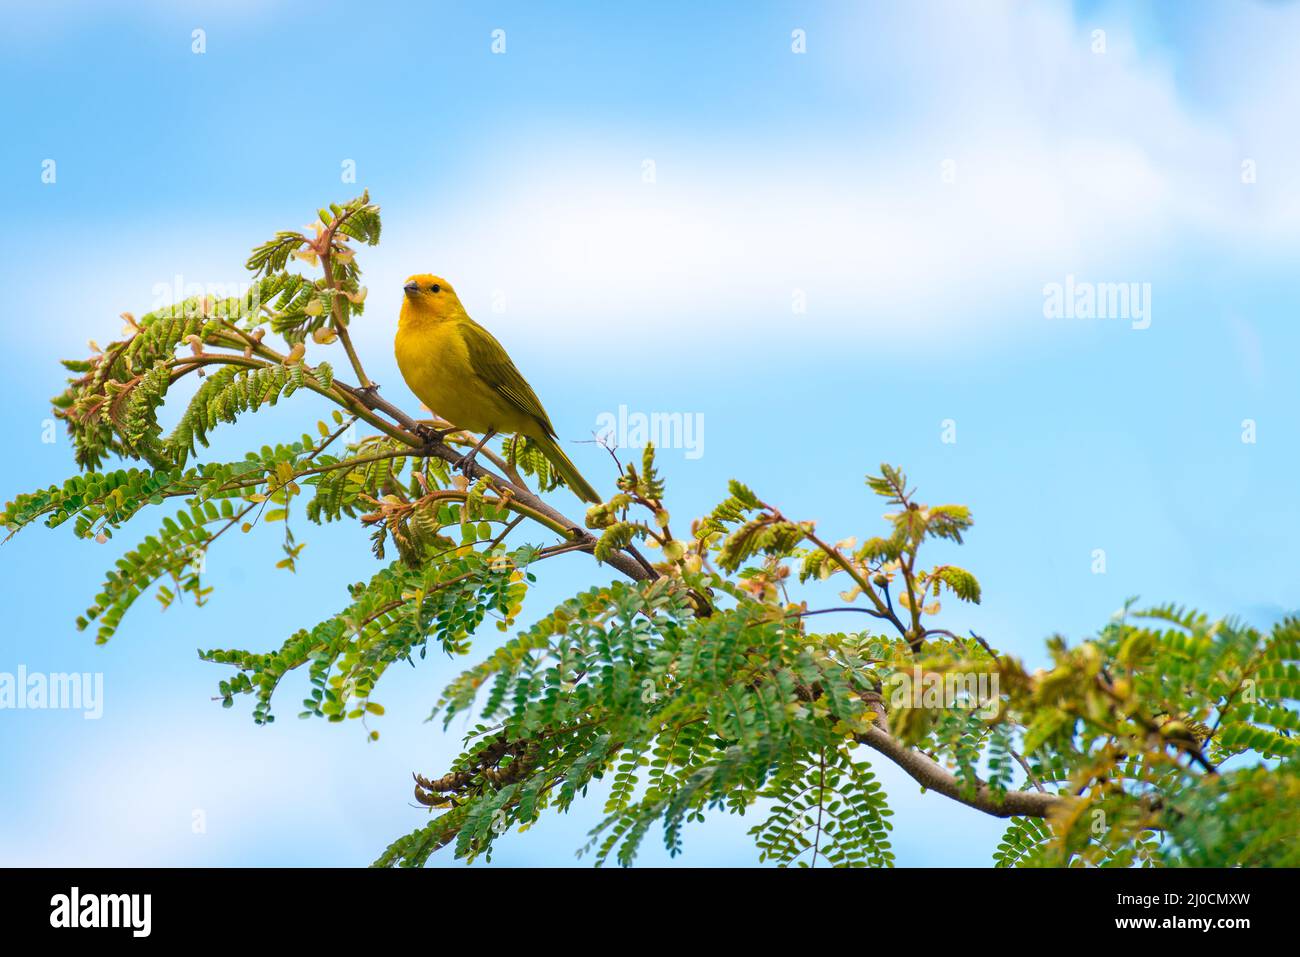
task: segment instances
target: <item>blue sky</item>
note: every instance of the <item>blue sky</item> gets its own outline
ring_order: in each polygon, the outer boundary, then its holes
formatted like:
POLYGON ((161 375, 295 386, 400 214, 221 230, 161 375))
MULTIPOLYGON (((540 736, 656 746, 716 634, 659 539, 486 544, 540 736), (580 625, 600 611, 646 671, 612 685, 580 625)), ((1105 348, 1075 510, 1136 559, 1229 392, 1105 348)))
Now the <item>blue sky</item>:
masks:
MULTIPOLYGON (((366 186, 385 211, 385 241, 361 259, 371 298, 354 334, 386 396, 414 408, 390 354, 402 278, 426 270, 451 278, 470 311, 505 341, 567 440, 588 439, 602 411, 686 412, 705 421, 703 456, 663 452, 675 515, 707 511, 734 475, 835 538, 876 533, 881 511, 860 480, 882 460, 905 466, 925 500, 968 503, 978 523, 956 559, 983 582, 984 604, 947 620, 1040 663, 1046 635, 1088 636, 1131 594, 1267 623, 1296 606, 1297 380, 1287 369, 1300 344, 1295 320, 1300 91, 1293 49, 1297 4, 918 3, 764 4, 413 4, 159 3, 8 3, 0 43, 0 172, 8 218, 0 243, 7 298, 0 487, 6 498, 71 474, 69 444, 40 441, 63 358, 118 335, 120 311, 144 312, 173 281, 238 284, 250 246, 366 186), (1043 287, 1076 281, 1150 284, 1150 322, 1045 318, 1043 287), (807 53, 791 52, 792 30, 805 30, 807 53), (494 29, 505 30, 506 53, 491 53, 494 29), (1106 573, 1093 573, 1093 550, 1106 550, 1106 573), (207 52, 192 53, 192 30, 202 28, 207 52), (351 159, 358 184, 340 182, 351 159)), ((210 700, 223 669, 196 660, 196 646, 270 646, 344 602, 343 587, 373 570, 359 529, 295 527, 309 543, 296 577, 278 571, 274 531, 223 542, 207 563, 216 592, 206 609, 138 607, 105 648, 71 626, 115 556, 156 520, 146 515, 105 546, 34 528, 0 548, 7 612, 0 670, 103 672, 106 710, 98 722, 68 712, 0 711, 0 864, 361 864, 424 819, 411 800, 410 771, 440 772, 456 739, 423 720, 440 687, 466 662, 432 660, 385 678, 380 742, 368 745, 360 729, 293 720, 298 687, 285 688, 280 722, 266 729, 210 700)), ((896 813, 895 846, 902 864, 987 865, 1002 824, 932 795, 881 764, 896 813)), ((499 864, 568 864, 597 811, 596 803, 499 842, 499 864)), ((747 820, 717 817, 688 831, 683 865, 755 864, 747 820)), ((602 573, 579 556, 548 562, 529 608, 536 614, 602 573)), ((299 396, 251 425, 256 441, 297 437, 323 410, 299 396)), ((575 444, 570 454, 599 486, 612 481, 603 452, 575 444)), ((239 454, 227 429, 212 453, 239 454)), ((643 862, 668 860, 651 838, 643 862)))

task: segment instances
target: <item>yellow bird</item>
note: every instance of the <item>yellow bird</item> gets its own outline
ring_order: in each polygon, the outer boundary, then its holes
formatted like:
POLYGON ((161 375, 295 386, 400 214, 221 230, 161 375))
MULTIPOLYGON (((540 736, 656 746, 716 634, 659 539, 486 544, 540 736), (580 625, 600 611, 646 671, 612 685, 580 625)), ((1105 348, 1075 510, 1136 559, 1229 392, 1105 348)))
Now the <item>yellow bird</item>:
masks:
POLYGON ((597 504, 602 500, 556 442, 557 435, 541 403, 499 342, 485 329, 470 318, 452 287, 438 275, 418 274, 407 280, 395 345, 397 364, 408 386, 425 405, 459 429, 483 434, 483 439, 460 463, 465 466, 496 433, 520 433, 536 444, 568 486, 583 500, 597 504))

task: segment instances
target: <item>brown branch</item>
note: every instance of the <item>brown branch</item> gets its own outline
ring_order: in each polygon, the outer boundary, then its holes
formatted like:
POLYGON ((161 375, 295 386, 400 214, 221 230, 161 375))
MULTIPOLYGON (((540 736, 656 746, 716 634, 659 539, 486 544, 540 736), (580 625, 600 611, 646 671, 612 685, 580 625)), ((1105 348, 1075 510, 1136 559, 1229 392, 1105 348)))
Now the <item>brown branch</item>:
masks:
MULTIPOLYGON (((874 616, 890 621, 904 639, 912 643, 908 630, 893 611, 892 606, 884 603, 872 585, 837 548, 823 541, 810 529, 805 529, 805 538, 822 551, 851 577, 858 586, 862 593, 868 597, 879 613, 874 616)), ((773 510, 779 521, 788 521, 779 511, 773 510)), ((919 650, 916 645, 912 645, 913 651, 919 650)))
MULTIPOLYGON (((528 511, 537 513, 562 528, 568 529, 568 536, 576 551, 593 552, 597 538, 572 519, 557 510, 527 488, 516 484, 487 468, 475 459, 465 467, 466 477, 472 482, 485 477, 498 489, 507 492, 510 500, 528 511)), ((351 399, 368 410, 388 415, 407 436, 406 440, 418 446, 420 454, 439 458, 452 465, 458 465, 464 456, 441 440, 429 441, 422 437, 418 423, 378 395, 378 388, 358 389, 336 379, 333 385, 348 394, 351 399)), ((635 581, 651 580, 659 575, 624 550, 610 556, 605 562, 627 577, 635 581)))
POLYGON ((983 781, 978 782, 973 792, 963 786, 956 776, 927 756, 904 746, 879 726, 874 726, 857 735, 856 739, 889 759, 925 788, 941 794, 967 806, 999 818, 1022 816, 1043 818, 1066 804, 1066 799, 1052 794, 1035 791, 1008 791, 999 797, 983 781))
MULTIPOLYGON (((377 386, 358 388, 336 378, 329 389, 324 389, 310 375, 304 382, 305 386, 334 401, 386 434, 410 446, 412 455, 437 457, 452 465, 460 465, 463 455, 441 440, 429 440, 417 421, 379 395, 377 386), (377 413, 386 416, 393 422, 384 421, 377 413)), ((475 459, 465 469, 466 477, 472 482, 484 477, 512 503, 518 503, 520 511, 545 520, 541 523, 565 535, 576 551, 593 552, 597 539, 581 525, 548 504, 526 487, 492 471, 475 459)), ((610 555, 605 561, 618 572, 635 581, 654 580, 659 574, 633 548, 610 555)), ((257 368, 265 365, 240 355, 214 353, 201 356, 180 357, 175 360, 182 374, 205 364, 231 364, 257 368)), ((259 343, 257 351, 272 361, 284 358, 259 343)))
POLYGON ((334 252, 334 241, 339 229, 358 209, 353 208, 334 218, 313 245, 318 254, 327 286, 331 292, 331 310, 332 326, 344 349, 363 390, 373 390, 375 386, 365 372, 351 339, 347 322, 343 315, 343 308, 340 300, 344 293, 338 280, 334 274, 332 257, 334 252))
POLYGON ((1036 776, 1024 756, 1015 750, 1010 748, 1010 753, 1015 760, 1020 764, 1027 776, 1027 780, 1040 792, 1046 793, 1046 790, 1036 776))

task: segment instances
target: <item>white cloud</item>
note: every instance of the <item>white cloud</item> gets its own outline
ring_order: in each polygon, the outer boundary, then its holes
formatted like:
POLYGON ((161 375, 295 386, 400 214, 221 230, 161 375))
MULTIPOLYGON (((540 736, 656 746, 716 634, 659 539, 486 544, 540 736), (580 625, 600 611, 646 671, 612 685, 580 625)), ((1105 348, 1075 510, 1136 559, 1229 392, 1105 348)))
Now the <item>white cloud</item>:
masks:
MULTIPOLYGON (((636 129, 594 133, 588 124, 550 124, 522 150, 503 133, 499 161, 420 196, 386 196, 386 242, 362 257, 372 297, 360 340, 387 349, 406 274, 433 270, 453 280, 474 315, 510 340, 541 348, 554 330, 566 344, 655 326, 676 336, 766 336, 793 327, 802 338, 905 346, 941 335, 965 346, 1051 332, 1039 318, 1042 284, 1071 274, 1096 281, 1149 281, 1191 247, 1276 258, 1296 237, 1300 186, 1278 182, 1288 140, 1262 120, 1260 97, 1222 95, 1211 106, 1180 95, 1174 64, 1136 27, 1110 11, 1076 22, 1068 4, 891 4, 860 11, 860 24, 840 24, 833 36, 813 36, 807 63, 825 82, 810 89, 810 110, 844 107, 844 123, 803 125, 797 116, 773 116, 779 136, 744 127, 646 146, 636 129), (1239 181, 1244 156, 1258 158, 1263 179, 1254 187, 1239 181), (1092 53, 1090 31, 1100 23, 1107 31, 1105 54, 1092 53), (657 183, 640 181, 646 151, 657 161, 657 183), (795 289, 807 296, 807 315, 790 310, 795 289), (942 181, 944 160, 954 162, 955 182, 942 181), (503 294, 506 310, 493 314, 495 294, 503 294)), ((132 264, 99 263, 119 284, 150 261, 150 282, 170 279, 174 250, 129 242, 132 264)), ((1252 88, 1278 89, 1291 61, 1267 50, 1244 68, 1252 88)), ((239 279, 238 256, 257 236, 244 236, 219 254, 186 255, 190 263, 228 262, 216 279, 239 279)), ((104 288, 95 282, 86 293, 85 312, 103 310, 104 288)), ((1242 35, 1266 44, 1255 17, 1242 35)))
MULTIPOLYGON (((499 325, 542 323, 593 336, 619 323, 654 323, 679 333, 763 333, 790 323, 792 290, 807 292, 809 314, 796 318, 800 332, 901 342, 938 332, 985 340, 1033 326, 1043 283, 1071 273, 1101 281, 1147 281, 1191 241, 1267 250, 1280 238, 1295 238, 1295 221, 1252 208, 1239 177, 1240 152, 1228 120, 1203 115, 1179 99, 1171 63, 1139 46, 1126 23, 1107 17, 1107 52, 1092 53, 1089 23, 1075 23, 1068 5, 891 6, 884 20, 827 40, 826 66, 844 87, 915 107, 878 130, 796 133, 782 151, 725 140, 671 144, 657 159, 657 184, 641 183, 641 158, 616 136, 593 141, 588 131, 556 131, 554 149, 531 162, 484 171, 472 204, 405 207, 382 257, 406 271, 435 270, 453 279, 475 316, 499 325), (489 306, 494 289, 506 292, 507 314, 494 320, 489 306), (954 162, 955 182, 941 179, 945 159, 954 162), (420 235, 412 222, 438 224, 420 235)), ((371 276, 391 296, 401 277, 382 268, 371 276)))

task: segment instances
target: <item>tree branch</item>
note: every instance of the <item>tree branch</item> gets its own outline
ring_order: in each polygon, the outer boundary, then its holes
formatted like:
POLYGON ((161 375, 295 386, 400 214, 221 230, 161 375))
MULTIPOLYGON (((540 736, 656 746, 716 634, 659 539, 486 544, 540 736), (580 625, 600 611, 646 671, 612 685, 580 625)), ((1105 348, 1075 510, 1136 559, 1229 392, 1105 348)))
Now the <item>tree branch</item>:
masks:
MULTIPOLYGON (((472 482, 485 477, 499 490, 507 491, 510 499, 528 511, 544 517, 552 527, 568 529, 568 536, 576 551, 593 552, 597 539, 584 526, 555 509, 525 486, 519 485, 487 468, 475 458, 465 469, 466 477, 472 482)), ((454 465, 461 463, 462 454, 442 441, 427 441, 419 433, 419 423, 378 395, 378 388, 359 389, 335 379, 332 385, 343 391, 354 402, 372 412, 380 412, 392 418, 400 430, 406 434, 404 440, 421 447, 420 452, 454 465)), ((624 550, 610 556, 606 563, 634 581, 652 580, 658 574, 624 550)))
MULTIPOLYGON (((417 421, 378 394, 378 386, 358 388, 336 378, 329 389, 322 388, 311 375, 303 382, 306 387, 330 399, 389 436, 410 446, 412 455, 437 457, 452 465, 460 465, 463 455, 444 442, 426 440, 417 421), (380 415, 386 416, 393 421, 385 421, 380 415)), ((585 527, 551 506, 525 486, 500 475, 473 460, 465 470, 466 477, 472 482, 485 477, 514 504, 521 506, 516 511, 530 516, 558 533, 566 536, 574 551, 593 552, 597 539, 585 527)), ((625 576, 635 581, 652 580, 659 575, 633 548, 612 554, 605 562, 625 576)), ((206 364, 229 364, 257 368, 268 365, 238 354, 208 353, 203 356, 177 357, 178 374, 183 374, 206 364)), ((272 363, 283 362, 285 357, 257 342, 249 348, 272 363)))
POLYGON ((1008 791, 999 798, 983 781, 978 783, 973 793, 964 788, 956 776, 924 754, 904 746, 877 725, 856 736, 857 740, 889 759, 925 788, 944 795, 962 804, 999 818, 1022 816, 1043 818, 1056 809, 1064 807, 1067 799, 1052 794, 1035 791, 1008 791))

